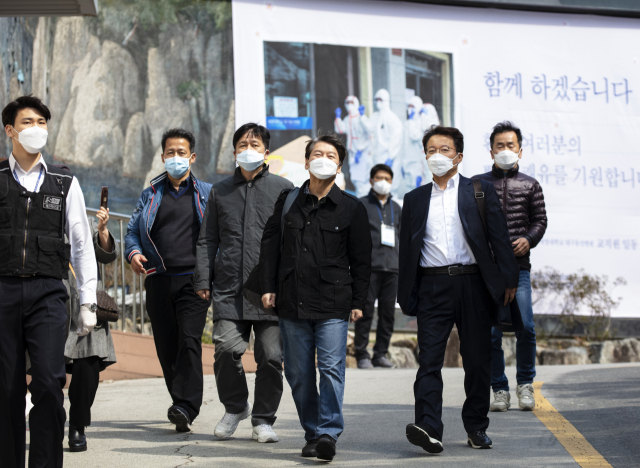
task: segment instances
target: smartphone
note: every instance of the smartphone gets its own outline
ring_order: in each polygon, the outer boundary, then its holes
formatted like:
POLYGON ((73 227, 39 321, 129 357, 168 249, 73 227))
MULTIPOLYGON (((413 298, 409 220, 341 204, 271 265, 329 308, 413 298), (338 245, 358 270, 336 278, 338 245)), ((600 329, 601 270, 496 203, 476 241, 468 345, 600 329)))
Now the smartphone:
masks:
POLYGON ((101 191, 101 197, 100 206, 106 209, 107 209, 108 205, 108 187, 106 186, 102 186, 101 191))

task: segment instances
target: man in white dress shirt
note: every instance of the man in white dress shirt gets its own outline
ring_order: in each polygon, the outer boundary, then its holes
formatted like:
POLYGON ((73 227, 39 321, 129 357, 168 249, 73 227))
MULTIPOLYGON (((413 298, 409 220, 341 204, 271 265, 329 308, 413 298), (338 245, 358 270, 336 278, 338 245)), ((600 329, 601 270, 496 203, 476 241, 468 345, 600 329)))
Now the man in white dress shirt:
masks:
POLYGON ((23 96, 8 104, 2 111, 2 120, 6 134, 12 140, 13 150, 9 158, 0 162, 0 419, 0 452, 2 467, 25 467, 25 351, 29 352, 32 376, 29 387, 34 405, 29 414, 30 430, 30 446, 29 467, 63 467, 63 441, 66 416, 62 389, 66 382, 64 355, 67 293, 62 281, 68 275, 69 263, 74 267, 81 305, 77 335, 87 335, 95 325, 97 269, 90 228, 87 220, 84 199, 78 181, 66 170, 46 164, 40 153, 47 140, 47 122, 51 116, 48 108, 37 97, 23 96), (65 242, 65 233, 70 243, 65 242))
POLYGON ((405 196, 402 213, 400 240, 398 301, 404 313, 417 317, 420 367, 414 384, 415 404, 415 422, 406 427, 408 441, 431 453, 443 452, 442 398, 443 386, 441 373, 447 341, 453 325, 457 325, 465 374, 464 384, 466 397, 462 410, 463 423, 468 436, 468 445, 474 448, 491 448, 492 442, 485 432, 489 425, 490 383, 492 347, 491 334, 494 303, 499 301, 506 305, 513 300, 518 283, 519 269, 512 249, 504 215, 492 184, 482 181, 482 192, 475 193, 471 180, 458 174, 458 164, 463 160, 463 135, 455 128, 432 126, 422 139, 429 168, 433 175, 433 183, 417 188, 405 196), (485 197, 487 230, 485 234, 476 197, 485 197), (493 261, 489 242, 496 257, 493 261))

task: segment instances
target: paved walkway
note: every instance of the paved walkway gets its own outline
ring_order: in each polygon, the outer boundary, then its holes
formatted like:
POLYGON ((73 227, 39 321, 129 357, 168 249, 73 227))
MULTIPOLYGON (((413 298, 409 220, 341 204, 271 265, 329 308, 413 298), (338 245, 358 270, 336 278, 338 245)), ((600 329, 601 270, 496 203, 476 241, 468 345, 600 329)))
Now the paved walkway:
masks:
MULTIPOLYGON (((466 437, 460 418, 460 409, 464 398, 462 369, 443 369, 445 388, 443 417, 445 426, 444 451, 441 455, 430 455, 407 442, 404 433, 405 424, 413 421, 413 390, 414 370, 366 371, 348 369, 344 410, 346 427, 338 445, 338 454, 332 465, 356 467, 422 467, 427 463, 444 467, 576 467, 580 466, 534 413, 512 409, 505 413, 490 413, 491 424, 488 432, 495 444, 492 450, 473 450, 466 446, 466 437)), ((87 430, 89 451, 82 453, 65 453, 65 468, 102 467, 279 467, 326 464, 318 460, 300 458, 299 453, 304 441, 289 388, 287 384, 275 428, 280 438, 278 444, 259 444, 251 440, 250 421, 243 421, 231 440, 217 441, 213 435, 215 425, 224 412, 218 400, 213 375, 205 377, 205 403, 191 433, 178 434, 166 420, 166 411, 170 402, 162 379, 101 383, 94 406, 93 425, 87 430)), ((640 365, 590 365, 586 366, 539 366, 537 381, 543 381, 542 394, 588 441, 607 461, 583 466, 637 467, 640 453, 640 365)), ((509 381, 515 381, 515 368, 508 368, 509 381)), ((255 377, 249 375, 251 388, 255 377)))

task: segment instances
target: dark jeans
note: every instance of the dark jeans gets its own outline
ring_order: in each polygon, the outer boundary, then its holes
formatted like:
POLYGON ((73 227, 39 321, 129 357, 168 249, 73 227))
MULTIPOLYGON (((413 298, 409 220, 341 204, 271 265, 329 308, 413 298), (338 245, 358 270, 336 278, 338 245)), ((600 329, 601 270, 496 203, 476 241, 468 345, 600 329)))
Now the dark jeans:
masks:
POLYGON ((214 370, 219 398, 225 407, 225 411, 232 414, 239 414, 245 410, 249 395, 246 379, 241 358, 248 347, 252 326, 255 334, 255 346, 254 355, 257 365, 252 422, 254 426, 265 424, 273 425, 276 419, 275 415, 279 406, 283 390, 282 363, 282 347, 279 327, 277 321, 259 321, 219 319, 214 323, 213 340, 215 345, 214 362, 214 370))
POLYGON ((385 357, 388 350, 394 326, 398 273, 392 272, 372 271, 370 278, 370 284, 362 318, 355 323, 355 354, 357 360, 370 358, 367 348, 369 341, 369 335, 374 314, 374 304, 378 299, 378 318, 376 334, 376 342, 374 346, 374 359, 385 357))
POLYGON ((30 353, 32 379, 29 388, 34 406, 29 413, 30 437, 29 468, 53 467, 61 468, 63 464, 63 442, 66 413, 63 405, 64 401, 63 388, 66 382, 64 356, 67 292, 61 280, 41 277, 0 277, 0 467, 5 468, 23 468, 25 464, 25 449, 26 433, 25 414, 26 376, 25 349, 30 353))
MULTIPOLYGON (((521 270, 516 298, 521 314, 525 330, 516 333, 516 376, 517 384, 520 385, 532 383, 536 375, 535 363, 536 359, 536 336, 533 318, 532 297, 530 277, 530 271, 521 270)), ((492 356, 492 387, 494 392, 501 390, 509 391, 508 379, 505 374, 505 361, 502 346, 502 339, 503 333, 494 328, 492 332, 493 349, 492 356)))
POLYGON ((305 439, 309 441, 326 434, 336 441, 344 429, 344 422, 342 411, 345 381, 346 349, 348 321, 343 319, 319 319, 315 320, 299 319, 286 319, 281 318, 279 322, 282 335, 285 358, 285 375, 290 386, 301 424, 305 432, 305 439), (316 385, 316 350, 317 352, 317 367, 320 375, 319 392, 316 385))
POLYGON ((174 405, 178 405, 188 412, 192 422, 199 413, 203 397, 202 335, 206 321, 207 310, 211 301, 205 301, 195 294, 192 283, 192 275, 173 276, 163 275, 150 275, 145 280, 147 312, 150 318, 158 357, 162 368, 166 384, 174 405))
POLYGON ((91 408, 94 402, 99 383, 100 363, 100 359, 97 355, 73 360, 71 383, 68 390, 68 394, 70 403, 69 418, 69 426, 82 427, 90 426, 91 422, 91 408))
POLYGON ((418 299, 418 310, 417 314, 419 355, 420 365, 414 386, 415 402, 415 423, 425 429, 429 425, 441 438, 443 433, 442 412, 442 401, 443 383, 441 374, 447 342, 454 323, 456 323, 460 339, 460 349, 465 373, 464 386, 466 397, 462 410, 462 418, 466 432, 486 429, 489 424, 488 413, 490 405, 491 345, 491 307, 492 301, 480 274, 454 276, 425 276, 421 278, 418 299))

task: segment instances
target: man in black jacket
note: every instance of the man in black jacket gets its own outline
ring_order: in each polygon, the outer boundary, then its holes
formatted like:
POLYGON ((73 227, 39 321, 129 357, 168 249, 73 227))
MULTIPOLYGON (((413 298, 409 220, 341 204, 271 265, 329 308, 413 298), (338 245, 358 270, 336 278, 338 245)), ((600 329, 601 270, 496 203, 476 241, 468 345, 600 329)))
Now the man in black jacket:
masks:
POLYGON ((278 315, 285 356, 285 375, 290 385, 307 442, 301 456, 314 456, 326 460, 334 459, 336 442, 344 427, 342 412, 345 378, 347 332, 349 320, 355 321, 361 318, 367 294, 371 269, 371 239, 366 210, 358 199, 340 190, 334 183, 347 153, 346 149, 338 137, 330 133, 310 140, 305 150, 306 167, 310 172, 310 180, 303 185, 283 219, 282 215, 288 192, 282 193, 264 230, 260 254, 260 287, 264 307, 275 307, 278 315), (320 394, 316 389, 316 350, 318 370, 320 374, 320 394))
POLYGON ((458 328, 465 376, 464 386, 467 397, 462 409, 462 418, 470 446, 474 448, 491 448, 492 442, 486 433, 490 400, 492 310, 497 300, 506 305, 513 300, 518 282, 518 267, 510 242, 504 215, 492 184, 483 181, 481 185, 485 199, 488 239, 485 235, 472 181, 458 174, 457 166, 463 159, 463 135, 455 128, 433 126, 424 134, 423 143, 429 168, 433 175, 433 182, 412 191, 404 197, 400 241, 400 255, 398 300, 404 313, 417 317, 420 367, 414 384, 415 404, 415 424, 407 425, 406 434, 409 441, 431 453, 442 452, 442 397, 443 385, 441 371, 448 337, 455 322, 458 328), (496 263, 492 259, 488 241, 492 247, 496 263))
POLYGON ((370 181, 372 188, 368 195, 360 199, 367 210, 372 240, 372 270, 370 284, 362 319, 355 324, 355 351, 358 368, 371 368, 376 367, 391 368, 396 367, 386 357, 394 327, 396 295, 397 291, 399 239, 401 208, 391 197, 390 191, 393 180, 393 170, 385 164, 378 164, 370 170, 370 181), (378 318, 373 360, 371 360, 367 349, 376 299, 378 303, 378 318))
MULTIPOLYGON (((536 374, 535 366, 536 354, 536 337, 533 319, 530 273, 530 250, 538 244, 546 231, 547 219, 543 192, 537 180, 520 172, 518 163, 522 155, 522 132, 509 121, 496 124, 490 137, 491 150, 490 154, 495 163, 491 171, 474 177, 492 183, 500 200, 506 217, 513 249, 520 268, 518 288, 516 299, 521 312, 524 330, 516 332, 516 375, 517 385, 516 392, 520 410, 533 410, 535 406, 534 390, 532 384, 536 374)), ((492 332, 493 345, 492 368, 492 386, 495 400, 491 403, 491 411, 499 412, 506 411, 510 406, 510 397, 508 380, 505 374, 505 363, 502 345, 502 332, 495 328, 492 332)))
POLYGON ((239 165, 234 175, 214 185, 211 189, 196 249, 196 265, 194 277, 194 288, 200 297, 213 300, 215 357, 214 370, 219 397, 225 408, 225 414, 213 432, 219 438, 229 438, 235 431, 240 421, 250 416, 253 428, 252 439, 262 443, 279 441, 273 428, 283 389, 282 372, 282 349, 277 317, 262 312, 241 296, 242 285, 259 259, 261 234, 280 193, 294 186, 291 182, 270 172, 264 161, 269 149, 270 133, 265 127, 250 122, 240 127, 233 136, 234 154, 239 165), (255 335, 255 356, 257 363, 255 386, 254 407, 248 401, 249 393, 241 359, 248 346, 252 328, 255 335))

